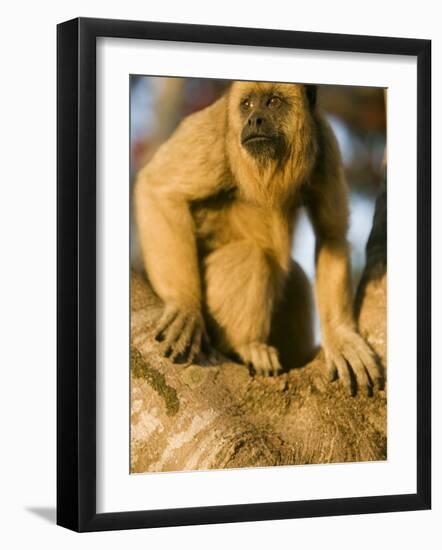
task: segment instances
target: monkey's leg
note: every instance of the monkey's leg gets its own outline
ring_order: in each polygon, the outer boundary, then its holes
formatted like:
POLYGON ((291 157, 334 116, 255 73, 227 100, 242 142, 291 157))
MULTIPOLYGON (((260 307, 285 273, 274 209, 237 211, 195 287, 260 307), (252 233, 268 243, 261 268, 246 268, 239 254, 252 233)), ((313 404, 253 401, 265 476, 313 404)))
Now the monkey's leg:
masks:
POLYGON ((215 343, 222 352, 235 352, 247 364, 251 365, 258 374, 277 374, 281 368, 276 348, 268 344, 273 307, 277 291, 282 282, 280 269, 264 251, 254 243, 246 241, 239 241, 220 248, 209 255, 204 261, 204 277, 205 299, 210 328, 215 337, 215 343))
POLYGON ((272 321, 269 342, 278 349, 281 362, 285 370, 302 367, 312 359, 315 352, 313 318, 313 295, 310 282, 299 264, 292 260, 289 275, 285 285, 283 295, 275 308, 272 321))

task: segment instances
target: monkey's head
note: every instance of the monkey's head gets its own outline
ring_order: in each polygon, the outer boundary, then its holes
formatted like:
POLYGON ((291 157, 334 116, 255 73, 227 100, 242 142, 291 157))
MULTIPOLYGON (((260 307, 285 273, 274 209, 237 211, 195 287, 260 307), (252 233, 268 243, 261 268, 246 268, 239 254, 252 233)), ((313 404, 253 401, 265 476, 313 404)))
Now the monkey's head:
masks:
POLYGON ((261 165, 267 165, 274 160, 280 164, 290 156, 297 153, 296 149, 303 129, 310 118, 311 112, 315 107, 316 99, 316 87, 296 84, 289 84, 254 82, 234 82, 229 93, 229 125, 236 135, 237 143, 254 161, 261 165))

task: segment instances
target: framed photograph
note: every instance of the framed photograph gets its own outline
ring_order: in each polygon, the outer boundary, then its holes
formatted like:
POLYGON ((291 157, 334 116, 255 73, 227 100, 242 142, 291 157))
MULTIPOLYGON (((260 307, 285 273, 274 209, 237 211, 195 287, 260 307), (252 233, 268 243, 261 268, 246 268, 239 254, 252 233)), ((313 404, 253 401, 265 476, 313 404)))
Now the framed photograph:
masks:
POLYGON ((58 25, 57 96, 58 219, 57 524, 78 532, 429 509, 431 505, 431 254, 430 237, 431 41, 414 39, 80 18, 58 25))

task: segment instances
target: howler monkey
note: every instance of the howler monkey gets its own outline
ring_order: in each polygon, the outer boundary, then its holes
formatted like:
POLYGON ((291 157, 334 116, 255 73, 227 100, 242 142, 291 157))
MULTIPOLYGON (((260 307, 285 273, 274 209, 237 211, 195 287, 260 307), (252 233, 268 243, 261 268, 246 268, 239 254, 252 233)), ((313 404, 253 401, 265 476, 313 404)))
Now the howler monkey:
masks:
POLYGON ((358 332, 353 316, 348 244, 346 238, 348 222, 348 199, 341 158, 334 134, 316 104, 316 86, 255 82, 233 82, 227 92, 212 105, 185 118, 174 133, 139 172, 135 189, 135 210, 144 263, 151 284, 166 306, 156 334, 162 340, 163 352, 173 360, 193 361, 198 355, 207 334, 218 351, 237 356, 259 374, 272 374, 305 364, 313 353, 312 300, 310 285, 300 266, 291 257, 292 239, 298 208, 306 206, 316 235, 316 294, 321 325, 322 345, 330 376, 339 378, 351 390, 355 384, 369 391, 376 384, 382 385, 382 374, 373 352, 358 332))

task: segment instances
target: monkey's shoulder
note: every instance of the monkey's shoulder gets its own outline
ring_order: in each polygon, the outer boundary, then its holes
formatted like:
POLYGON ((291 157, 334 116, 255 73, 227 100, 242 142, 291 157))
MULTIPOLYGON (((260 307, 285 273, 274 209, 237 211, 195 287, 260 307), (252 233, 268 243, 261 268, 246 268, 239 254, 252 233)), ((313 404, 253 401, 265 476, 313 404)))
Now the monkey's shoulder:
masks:
POLYGON ((145 168, 145 171, 154 177, 159 174, 172 180, 193 180, 193 187, 212 187, 216 189, 221 185, 221 181, 228 178, 228 168, 227 155, 225 147, 225 131, 226 127, 224 97, 205 109, 191 114, 182 121, 169 139, 162 144, 152 159, 145 168))
POLYGON ((227 125, 226 100, 224 96, 207 107, 199 111, 194 112, 186 117, 181 121, 171 139, 172 142, 178 142, 185 141, 188 146, 193 145, 200 149, 206 147, 213 147, 222 142, 225 135, 227 125))

